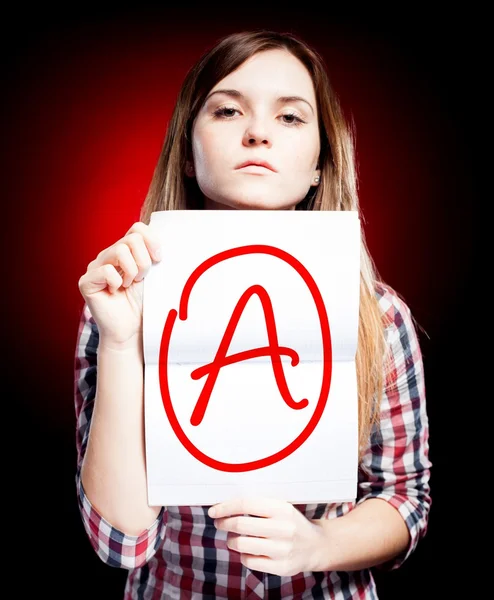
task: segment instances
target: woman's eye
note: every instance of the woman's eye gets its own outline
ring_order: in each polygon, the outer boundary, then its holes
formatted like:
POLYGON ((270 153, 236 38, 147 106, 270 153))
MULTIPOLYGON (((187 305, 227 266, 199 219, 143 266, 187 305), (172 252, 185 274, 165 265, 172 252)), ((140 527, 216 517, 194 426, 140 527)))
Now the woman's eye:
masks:
POLYGON ((218 117, 222 117, 231 118, 235 116, 235 113, 240 112, 236 109, 231 107, 221 107, 216 110, 215 110, 213 114, 218 117))
POLYGON ((294 125, 296 126, 306 122, 303 120, 294 113, 287 113, 282 115, 281 115, 284 120, 285 123, 289 125, 294 125))

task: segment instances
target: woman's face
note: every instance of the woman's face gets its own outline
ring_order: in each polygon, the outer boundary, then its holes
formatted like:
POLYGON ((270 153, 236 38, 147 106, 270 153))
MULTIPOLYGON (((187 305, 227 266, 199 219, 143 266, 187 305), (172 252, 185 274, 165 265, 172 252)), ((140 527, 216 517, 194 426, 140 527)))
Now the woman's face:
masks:
POLYGON ((213 87, 194 122, 192 133, 193 164, 188 165, 188 174, 195 177, 204 196, 206 209, 291 209, 306 196, 311 186, 316 185, 315 177, 321 173, 316 169, 320 150, 318 119, 315 94, 311 78, 305 66, 293 55, 283 50, 271 50, 254 55, 213 87))

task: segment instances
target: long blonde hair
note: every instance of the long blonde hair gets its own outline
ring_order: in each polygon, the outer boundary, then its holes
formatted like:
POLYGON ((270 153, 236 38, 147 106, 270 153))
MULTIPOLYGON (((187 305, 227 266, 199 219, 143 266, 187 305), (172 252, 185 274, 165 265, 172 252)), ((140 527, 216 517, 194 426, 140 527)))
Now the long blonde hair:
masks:
MULTIPOLYGON (((193 122, 212 87, 252 56, 260 52, 276 49, 287 50, 303 63, 311 75, 318 105, 321 150, 318 165, 321 171, 321 180, 319 186, 311 188, 306 197, 296 206, 296 210, 359 210, 353 124, 347 124, 338 99, 332 88, 321 56, 293 34, 261 30, 231 34, 224 38, 202 56, 188 73, 181 88, 149 189, 141 210, 141 220, 149 224, 151 212, 163 210, 203 209, 203 198, 195 179, 185 176, 186 161, 191 158, 191 133, 193 122)), ((385 318, 378 304, 376 293, 377 272, 368 250, 362 230, 361 247, 359 329, 356 360, 359 408, 359 456, 367 448, 371 428, 377 422, 385 377, 385 318)))

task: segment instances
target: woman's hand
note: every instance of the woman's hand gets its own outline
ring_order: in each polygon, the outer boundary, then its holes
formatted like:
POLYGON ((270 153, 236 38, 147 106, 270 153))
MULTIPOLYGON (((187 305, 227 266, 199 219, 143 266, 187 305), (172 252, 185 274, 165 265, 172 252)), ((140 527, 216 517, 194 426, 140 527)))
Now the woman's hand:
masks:
POLYGON ((142 329, 143 280, 153 262, 161 261, 159 241, 148 225, 142 222, 136 222, 123 237, 111 246, 105 249, 88 265, 86 273, 78 280, 79 288, 98 326, 101 338, 105 345, 117 349, 124 348, 128 345, 136 343, 138 336, 142 329))
POLYGON ((209 509, 209 516, 213 518, 217 529, 229 532, 227 544, 230 549, 240 553, 242 565, 250 569, 282 576, 292 576, 304 571, 312 571, 318 563, 319 556, 324 553, 327 546, 327 535, 317 520, 312 521, 308 519, 290 503, 270 498, 246 498, 228 501, 215 505, 209 509))

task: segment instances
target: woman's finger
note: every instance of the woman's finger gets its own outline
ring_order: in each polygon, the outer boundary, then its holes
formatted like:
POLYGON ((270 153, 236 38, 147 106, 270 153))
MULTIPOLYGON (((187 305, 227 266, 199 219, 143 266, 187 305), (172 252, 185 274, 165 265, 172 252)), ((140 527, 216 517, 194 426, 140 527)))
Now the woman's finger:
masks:
POLYGON ((122 283, 123 287, 129 287, 139 273, 139 266, 136 261, 129 245, 123 242, 121 242, 114 245, 109 253, 108 252, 107 264, 111 264, 119 271, 123 281, 122 283))
POLYGON ((155 261, 161 260, 161 244, 159 238, 149 225, 139 221, 133 224, 131 228, 128 231, 125 237, 130 235, 136 233, 141 235, 152 259, 155 261))
POLYGON ((285 533, 286 525, 279 520, 259 517, 235 516, 215 519, 214 524, 217 529, 226 531, 242 535, 248 535, 260 537, 285 537, 285 533))
POLYGON ((230 549, 244 554, 268 557, 272 559, 281 559, 285 557, 287 552, 286 548, 286 544, 278 540, 274 540, 266 538, 261 538, 246 536, 229 536, 227 540, 227 545, 230 549))
POLYGON ((145 276, 151 267, 153 260, 142 236, 138 233, 132 233, 124 238, 124 242, 129 248, 134 261, 137 267, 137 273, 133 274, 136 281, 141 281, 145 276))
POLYGON ((123 280, 113 265, 107 264, 88 271, 80 278, 78 283, 81 294, 86 298, 107 288, 110 293, 113 293, 121 287, 123 280))
POLYGON ((242 515, 246 514, 253 515, 260 517, 279 517, 292 515, 294 508, 290 503, 275 498, 265 497, 240 497, 230 499, 212 506, 208 511, 209 517, 216 518, 237 515, 242 515))
POLYGON ((126 236, 108 248, 102 251, 95 260, 88 266, 88 270, 100 267, 103 264, 110 264, 117 268, 123 278, 123 283, 124 287, 129 287, 133 281, 141 281, 147 273, 152 265, 153 259, 146 244, 144 239, 140 233, 134 232, 126 236))

